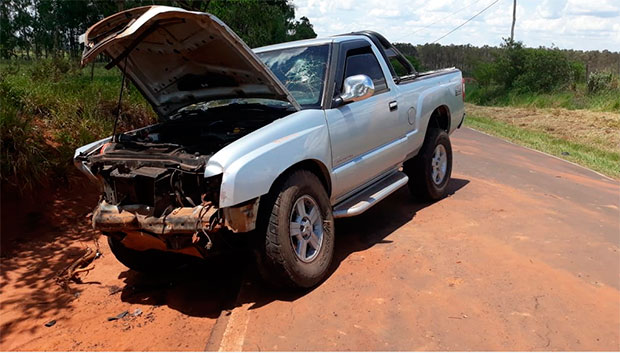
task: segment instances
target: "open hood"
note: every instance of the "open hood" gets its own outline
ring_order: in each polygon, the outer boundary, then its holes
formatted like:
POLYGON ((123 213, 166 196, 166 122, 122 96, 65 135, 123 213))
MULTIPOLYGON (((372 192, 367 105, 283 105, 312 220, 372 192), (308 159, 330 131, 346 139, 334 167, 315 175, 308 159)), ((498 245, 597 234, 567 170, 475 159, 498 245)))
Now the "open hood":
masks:
POLYGON ((123 11, 102 20, 88 29, 80 39, 85 45, 81 63, 83 66, 95 59, 102 52, 112 59, 107 67, 117 66, 126 73, 151 104, 160 117, 164 118, 181 108, 194 103, 230 98, 263 98, 288 101, 299 111, 300 106, 284 86, 250 49, 228 26, 211 14, 189 11, 178 8, 163 6, 146 6, 123 11))

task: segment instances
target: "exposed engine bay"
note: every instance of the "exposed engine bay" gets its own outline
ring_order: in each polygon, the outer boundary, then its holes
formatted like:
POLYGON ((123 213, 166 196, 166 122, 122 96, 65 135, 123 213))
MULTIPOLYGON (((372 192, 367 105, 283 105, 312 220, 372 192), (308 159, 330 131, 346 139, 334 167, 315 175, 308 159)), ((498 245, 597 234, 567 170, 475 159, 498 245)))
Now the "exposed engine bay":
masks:
POLYGON ((103 184, 103 198, 109 205, 143 205, 142 213, 154 217, 160 217, 173 209, 180 207, 194 207, 208 202, 217 207, 221 175, 204 179, 204 169, 210 157, 225 146, 287 114, 285 109, 273 109, 253 104, 234 104, 205 110, 198 109, 181 112, 174 120, 170 120, 130 132, 117 135, 116 141, 107 143, 87 157, 86 161, 91 171, 103 184))
POLYGON ((224 228, 239 233, 254 230, 259 200, 255 199, 233 207, 219 208, 219 196, 222 174, 205 178, 204 174, 207 163, 212 156, 227 145, 291 112, 285 107, 276 107, 259 104, 234 104, 207 108, 201 107, 190 107, 159 123, 140 129, 116 135, 111 141, 90 149, 74 157, 77 163, 88 169, 102 187, 102 198, 93 213, 93 227, 133 250, 145 250, 154 249, 181 253, 199 257, 205 257, 214 253, 212 238, 224 228))

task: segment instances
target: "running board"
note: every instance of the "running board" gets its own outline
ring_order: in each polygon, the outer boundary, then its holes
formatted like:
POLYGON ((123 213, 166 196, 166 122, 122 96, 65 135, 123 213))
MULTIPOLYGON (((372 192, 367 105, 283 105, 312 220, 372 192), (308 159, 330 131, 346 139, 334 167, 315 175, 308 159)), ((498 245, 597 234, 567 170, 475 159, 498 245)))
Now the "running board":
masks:
POLYGON ((397 190, 408 182, 408 176, 402 172, 398 171, 380 180, 336 206, 333 213, 334 218, 340 218, 356 216, 364 212, 377 203, 397 190))

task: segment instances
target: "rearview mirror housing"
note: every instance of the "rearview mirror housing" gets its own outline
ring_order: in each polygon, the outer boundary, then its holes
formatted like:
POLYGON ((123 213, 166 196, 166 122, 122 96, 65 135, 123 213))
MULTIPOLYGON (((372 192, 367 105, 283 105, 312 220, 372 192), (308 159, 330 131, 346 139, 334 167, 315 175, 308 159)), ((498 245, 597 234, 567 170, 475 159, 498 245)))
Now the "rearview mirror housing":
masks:
POLYGON ((370 97, 374 94, 374 84, 371 78, 366 75, 361 74, 348 77, 344 80, 343 93, 336 98, 336 102, 341 104, 360 101, 366 99, 370 97))

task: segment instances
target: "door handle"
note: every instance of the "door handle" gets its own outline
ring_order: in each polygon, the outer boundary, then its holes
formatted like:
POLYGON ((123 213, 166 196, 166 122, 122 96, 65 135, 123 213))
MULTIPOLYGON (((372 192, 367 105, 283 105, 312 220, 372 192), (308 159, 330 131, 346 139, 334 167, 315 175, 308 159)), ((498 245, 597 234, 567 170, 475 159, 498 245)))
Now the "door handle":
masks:
POLYGON ((392 101, 390 102, 389 103, 389 110, 392 111, 397 110, 398 106, 397 101, 392 101))

